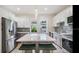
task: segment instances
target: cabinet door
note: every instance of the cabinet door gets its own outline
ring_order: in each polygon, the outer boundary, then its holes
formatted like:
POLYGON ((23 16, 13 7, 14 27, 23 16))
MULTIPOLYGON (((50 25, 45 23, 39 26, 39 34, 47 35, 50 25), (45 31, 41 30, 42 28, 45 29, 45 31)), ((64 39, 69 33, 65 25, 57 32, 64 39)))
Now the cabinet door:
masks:
POLYGON ((16 18, 17 26, 18 27, 20 27, 21 23, 20 18, 18 17, 16 18))
POLYGON ((27 28, 25 27, 30 27, 30 22, 29 17, 17 17, 16 21, 18 25, 18 27, 27 28))
POLYGON ((7 52, 10 52, 14 47, 14 39, 10 39, 8 40, 7 41, 7 46, 6 49, 7 47, 7 52))
POLYGON ((60 35, 57 37, 57 43, 61 48, 62 46, 62 39, 60 35))
POLYGON ((31 25, 30 20, 28 17, 24 20, 24 26, 27 27, 25 28, 30 27, 30 23, 31 25))
POLYGON ((60 35, 55 33, 53 35, 53 39, 54 37, 56 41, 55 41, 57 45, 60 45, 58 46, 62 47, 62 39, 60 35))

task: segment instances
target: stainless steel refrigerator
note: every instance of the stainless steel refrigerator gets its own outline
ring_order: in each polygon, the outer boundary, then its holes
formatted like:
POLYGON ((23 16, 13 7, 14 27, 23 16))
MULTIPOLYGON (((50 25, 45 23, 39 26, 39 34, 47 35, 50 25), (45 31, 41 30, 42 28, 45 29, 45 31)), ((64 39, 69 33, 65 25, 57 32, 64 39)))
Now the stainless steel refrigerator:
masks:
POLYGON ((14 49, 15 45, 15 41, 16 37, 15 38, 16 34, 16 22, 6 18, 3 17, 1 18, 2 22, 2 53, 8 53, 12 51, 14 49))

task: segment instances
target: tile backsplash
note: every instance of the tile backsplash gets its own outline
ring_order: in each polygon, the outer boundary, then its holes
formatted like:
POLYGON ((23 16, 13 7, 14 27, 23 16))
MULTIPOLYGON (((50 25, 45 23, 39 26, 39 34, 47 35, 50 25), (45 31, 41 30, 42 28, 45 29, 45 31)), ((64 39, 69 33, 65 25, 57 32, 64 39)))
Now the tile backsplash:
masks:
POLYGON ((17 32, 30 32, 30 28, 17 28, 17 32))
POLYGON ((63 26, 55 27, 55 32, 60 33, 72 33, 73 28, 72 27, 72 23, 71 25, 65 26, 63 26))
POLYGON ((72 31, 72 26, 64 26, 62 30, 63 33, 71 33, 72 31))

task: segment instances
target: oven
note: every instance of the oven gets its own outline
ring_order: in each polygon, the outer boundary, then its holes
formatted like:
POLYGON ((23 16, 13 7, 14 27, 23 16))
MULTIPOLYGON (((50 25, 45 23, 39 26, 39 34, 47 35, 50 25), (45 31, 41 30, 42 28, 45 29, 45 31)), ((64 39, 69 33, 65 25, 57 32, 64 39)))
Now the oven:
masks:
POLYGON ((67 40, 69 39, 62 38, 62 47, 71 53, 73 52, 72 48, 73 50, 73 41, 67 40))

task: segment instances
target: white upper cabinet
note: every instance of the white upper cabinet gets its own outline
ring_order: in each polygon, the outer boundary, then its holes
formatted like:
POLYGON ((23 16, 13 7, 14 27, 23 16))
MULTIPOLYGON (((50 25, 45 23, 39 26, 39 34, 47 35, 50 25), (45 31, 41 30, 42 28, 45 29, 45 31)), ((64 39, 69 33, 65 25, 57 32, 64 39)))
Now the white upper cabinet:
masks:
POLYGON ((65 25, 67 25, 67 17, 72 16, 72 6, 71 6, 67 8, 66 9, 59 13, 54 17, 52 22, 54 23, 51 25, 56 26, 57 26, 57 23, 61 22, 65 22, 65 25))
POLYGON ((16 18, 17 26, 18 27, 25 28, 30 27, 30 21, 29 17, 18 17, 16 18))

